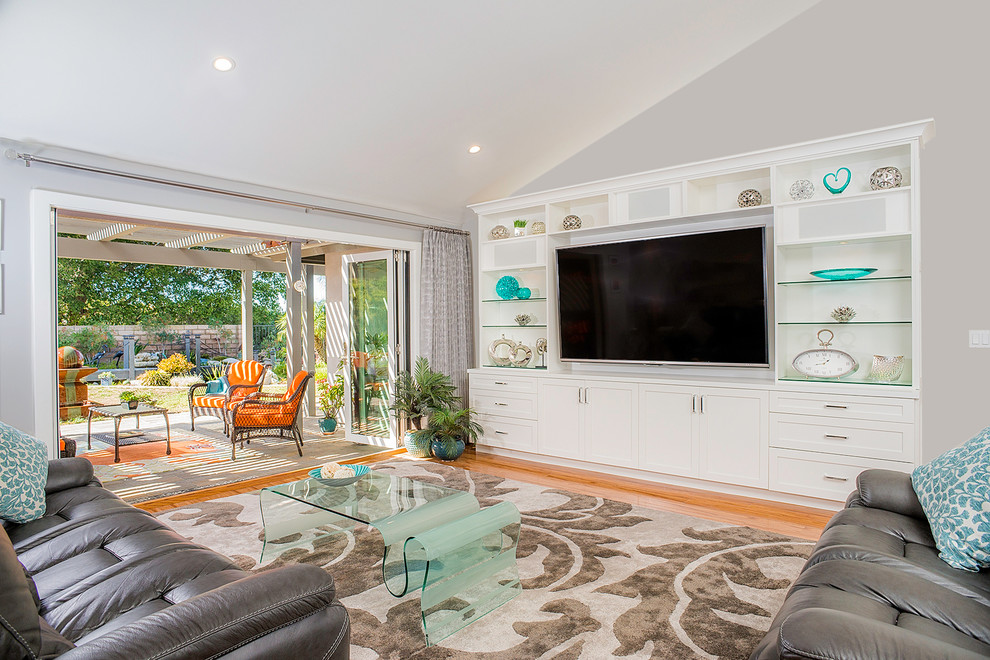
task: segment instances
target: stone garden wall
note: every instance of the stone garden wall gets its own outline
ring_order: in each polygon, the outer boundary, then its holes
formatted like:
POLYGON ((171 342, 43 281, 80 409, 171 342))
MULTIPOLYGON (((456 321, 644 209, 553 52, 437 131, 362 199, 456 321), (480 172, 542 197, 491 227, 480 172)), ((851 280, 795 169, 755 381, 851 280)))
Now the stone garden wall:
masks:
MULTIPOLYGON (((136 343, 145 345, 144 351, 169 352, 185 352, 185 336, 190 336, 191 351, 195 351, 195 336, 200 335, 202 353, 214 355, 227 355, 236 354, 241 344, 241 325, 210 326, 206 325, 171 325, 148 330, 139 325, 114 325, 106 327, 113 333, 117 349, 123 346, 123 337, 128 336, 134 337, 136 343), (172 337, 161 337, 161 333, 168 333, 172 337)), ((58 326, 59 334, 75 332, 89 326, 58 326)))

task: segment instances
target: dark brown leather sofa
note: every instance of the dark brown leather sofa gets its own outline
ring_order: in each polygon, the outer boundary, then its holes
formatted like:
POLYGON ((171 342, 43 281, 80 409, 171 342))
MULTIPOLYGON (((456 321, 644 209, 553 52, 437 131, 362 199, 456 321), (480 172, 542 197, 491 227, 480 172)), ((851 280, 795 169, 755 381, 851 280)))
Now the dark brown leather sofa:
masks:
POLYGON ((970 572, 954 569, 938 558, 930 527, 907 474, 885 470, 867 470, 858 476, 858 489, 848 498, 845 509, 833 516, 761 643, 753 653, 750 660, 789 659, 842 660, 918 659, 972 660, 990 657, 990 571, 970 572))
POLYGON ((336 599, 333 579, 317 566, 293 565, 253 574, 240 570, 231 560, 182 537, 150 515, 125 503, 94 480, 92 465, 82 457, 49 462, 46 515, 28 524, 4 523, 0 538, 0 658, 45 658, 111 660, 222 658, 228 659, 275 658, 338 660, 349 658, 349 622, 346 610, 336 599))

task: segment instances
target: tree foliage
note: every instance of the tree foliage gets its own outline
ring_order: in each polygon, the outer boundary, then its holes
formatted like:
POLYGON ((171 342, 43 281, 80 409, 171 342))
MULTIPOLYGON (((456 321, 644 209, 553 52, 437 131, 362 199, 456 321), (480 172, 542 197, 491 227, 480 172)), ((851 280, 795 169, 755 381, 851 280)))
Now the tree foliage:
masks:
MULTIPOLYGON (((60 325, 177 324, 197 324, 218 325, 239 323, 241 314, 240 295, 241 271, 192 267, 85 260, 60 258, 57 264, 58 286, 58 317, 60 325)), ((254 324, 275 324, 282 314, 286 280, 283 274, 258 272, 253 276, 254 324)))

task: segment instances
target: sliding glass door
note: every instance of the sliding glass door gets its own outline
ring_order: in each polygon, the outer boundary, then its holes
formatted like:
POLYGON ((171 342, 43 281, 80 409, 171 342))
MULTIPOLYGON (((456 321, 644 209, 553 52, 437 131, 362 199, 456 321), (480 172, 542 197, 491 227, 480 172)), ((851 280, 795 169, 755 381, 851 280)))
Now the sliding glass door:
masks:
POLYGON ((344 284, 348 313, 348 355, 346 411, 346 437, 353 441, 392 447, 397 446, 397 428, 390 409, 397 371, 409 368, 404 357, 408 334, 408 285, 405 252, 379 251, 344 256, 346 275, 344 284))

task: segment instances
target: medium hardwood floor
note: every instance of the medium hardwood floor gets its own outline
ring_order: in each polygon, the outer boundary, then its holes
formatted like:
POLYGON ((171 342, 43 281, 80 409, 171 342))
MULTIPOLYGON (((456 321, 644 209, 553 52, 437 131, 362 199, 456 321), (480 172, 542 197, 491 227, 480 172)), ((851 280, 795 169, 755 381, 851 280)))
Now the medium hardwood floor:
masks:
MULTIPOLYGON (((571 468, 549 467, 539 463, 478 453, 469 448, 454 465, 468 470, 615 500, 659 510, 675 512, 716 521, 745 526, 816 541, 833 512, 806 507, 620 477, 571 468)), ((199 502, 258 490, 264 487, 304 478, 308 472, 304 469, 139 503, 137 507, 155 513, 199 502)), ((404 448, 377 454, 349 462, 367 464, 389 459, 398 454, 405 454, 404 448)))

